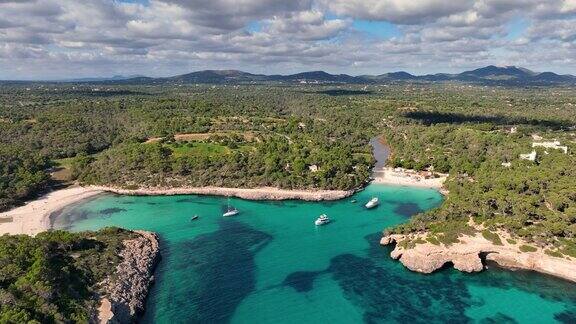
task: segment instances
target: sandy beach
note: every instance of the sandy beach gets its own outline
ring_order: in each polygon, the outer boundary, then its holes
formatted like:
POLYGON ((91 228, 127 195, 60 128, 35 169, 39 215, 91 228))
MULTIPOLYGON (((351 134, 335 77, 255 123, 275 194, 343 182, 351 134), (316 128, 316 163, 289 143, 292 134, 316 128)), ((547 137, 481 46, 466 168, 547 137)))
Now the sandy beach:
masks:
POLYGON ((251 200, 304 200, 309 201, 338 200, 352 195, 355 191, 309 190, 288 190, 268 187, 248 189, 236 188, 203 187, 163 188, 146 188, 131 190, 111 187, 97 186, 82 187, 78 186, 54 191, 24 205, 0 214, 0 235, 7 234, 24 234, 33 235, 51 228, 50 215, 66 206, 94 196, 104 192, 108 192, 126 195, 179 195, 194 194, 228 196, 251 200))
POLYGON ((63 208, 68 205, 102 193, 102 191, 91 187, 72 187, 51 192, 43 196, 20 207, 15 208, 6 212, 0 213, 0 235, 7 234, 23 234, 34 235, 50 228, 50 214, 63 208))
POLYGON ((407 186, 411 186, 427 188, 441 189, 448 176, 444 174, 438 174, 438 177, 430 177, 429 172, 416 172, 416 171, 399 168, 384 167, 373 172, 373 183, 407 186))
MULTIPOLYGON (((254 188, 191 187, 167 188, 142 188, 133 190, 104 186, 92 186, 82 187, 78 186, 51 192, 25 205, 0 214, 0 234, 23 234, 34 235, 40 232, 50 229, 51 225, 50 215, 68 205, 99 194, 104 192, 108 192, 125 195, 184 195, 189 194, 212 195, 236 197, 249 200, 294 200, 317 201, 337 200, 351 196, 356 191, 320 190, 289 190, 270 187, 254 188)), ((374 183, 431 188, 442 190, 443 183, 447 178, 446 174, 436 178, 426 176, 426 174, 402 169, 384 167, 374 171, 374 183)))

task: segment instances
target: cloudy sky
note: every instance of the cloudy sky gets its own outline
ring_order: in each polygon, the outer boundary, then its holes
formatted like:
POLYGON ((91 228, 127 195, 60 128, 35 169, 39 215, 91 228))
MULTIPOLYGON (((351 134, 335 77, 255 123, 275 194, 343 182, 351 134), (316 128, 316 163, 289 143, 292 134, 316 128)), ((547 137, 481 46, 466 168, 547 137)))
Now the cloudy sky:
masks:
POLYGON ((534 70, 576 74, 576 0, 0 0, 0 79, 53 79, 79 77, 141 74, 151 76, 167 76, 205 69, 238 69, 258 73, 290 73, 321 69, 332 73, 375 74, 403 70, 418 74, 434 72, 457 72, 490 64, 523 66, 534 70))

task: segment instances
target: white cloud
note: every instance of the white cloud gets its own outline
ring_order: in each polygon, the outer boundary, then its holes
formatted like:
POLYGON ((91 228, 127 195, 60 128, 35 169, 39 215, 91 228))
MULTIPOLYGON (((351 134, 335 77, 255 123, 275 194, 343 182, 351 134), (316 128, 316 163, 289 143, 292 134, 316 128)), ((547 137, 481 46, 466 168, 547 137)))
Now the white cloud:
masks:
POLYGON ((338 19, 326 20, 324 14, 319 11, 314 10, 310 11, 303 11, 283 17, 276 16, 263 22, 267 25, 264 32, 281 37, 284 35, 290 35, 296 38, 304 40, 320 40, 330 38, 335 36, 340 32, 350 26, 352 20, 346 19, 338 19))
POLYGON ((456 1, 434 0, 412 0, 408 1, 404 0, 324 0, 320 2, 330 10, 337 14, 357 18, 371 20, 385 20, 391 22, 402 24, 414 24, 433 21, 439 18, 465 11, 473 6, 474 0, 460 0, 456 1))

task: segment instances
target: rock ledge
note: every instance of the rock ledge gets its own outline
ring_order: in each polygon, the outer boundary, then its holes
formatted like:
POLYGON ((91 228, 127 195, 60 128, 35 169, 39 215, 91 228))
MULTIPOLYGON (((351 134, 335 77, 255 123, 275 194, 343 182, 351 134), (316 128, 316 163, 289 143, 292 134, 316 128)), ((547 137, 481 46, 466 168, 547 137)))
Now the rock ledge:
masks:
POLYGON ((117 265, 115 273, 101 284, 106 295, 100 301, 100 306, 98 310, 98 323, 132 323, 136 322, 137 316, 144 312, 145 302, 149 288, 154 279, 153 273, 160 257, 158 237, 154 233, 142 231, 134 231, 140 235, 137 238, 124 241, 124 248, 120 254, 123 260, 117 265))
POLYGON ((479 233, 474 236, 460 236, 460 242, 449 246, 443 245, 435 245, 428 242, 413 245, 409 247, 400 243, 406 241, 425 241, 426 233, 405 235, 393 234, 384 236, 379 243, 383 245, 396 244, 394 249, 391 253, 391 257, 400 261, 404 266, 413 271, 424 273, 430 273, 441 268, 446 264, 452 263, 455 269, 465 272, 478 272, 484 269, 483 259, 493 261, 504 268, 530 270, 562 278, 576 283, 576 260, 568 257, 557 257, 546 254, 543 249, 539 248, 534 252, 521 252, 518 247, 524 243, 511 244, 504 240, 506 233, 500 233, 503 239, 502 245, 497 245, 486 239, 479 233))

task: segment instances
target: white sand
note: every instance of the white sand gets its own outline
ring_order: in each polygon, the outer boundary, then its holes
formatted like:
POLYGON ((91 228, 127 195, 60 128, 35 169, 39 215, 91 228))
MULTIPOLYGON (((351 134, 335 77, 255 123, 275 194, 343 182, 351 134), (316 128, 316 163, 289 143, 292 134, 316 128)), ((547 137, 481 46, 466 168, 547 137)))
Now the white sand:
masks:
POLYGON ((63 208, 68 205, 96 195, 103 191, 90 187, 72 187, 51 192, 39 198, 24 205, 0 214, 0 219, 7 222, 0 222, 0 235, 5 234, 23 234, 34 235, 50 228, 50 214, 63 208), (11 217, 12 221, 8 222, 11 217))
POLYGON ((374 183, 407 186, 411 186, 427 188, 441 189, 448 175, 441 174, 440 177, 427 179, 423 174, 413 171, 400 168, 395 168, 385 167, 379 170, 375 170, 373 177, 374 177, 374 183))

